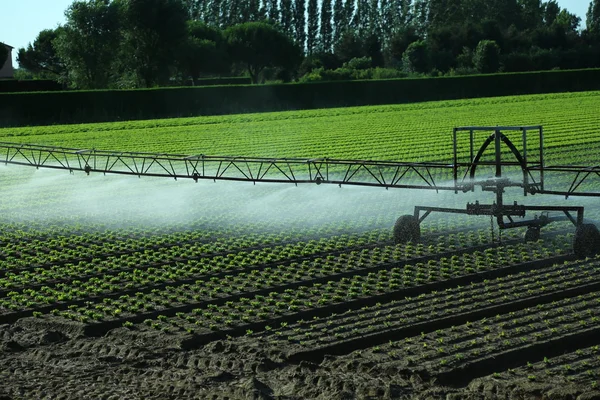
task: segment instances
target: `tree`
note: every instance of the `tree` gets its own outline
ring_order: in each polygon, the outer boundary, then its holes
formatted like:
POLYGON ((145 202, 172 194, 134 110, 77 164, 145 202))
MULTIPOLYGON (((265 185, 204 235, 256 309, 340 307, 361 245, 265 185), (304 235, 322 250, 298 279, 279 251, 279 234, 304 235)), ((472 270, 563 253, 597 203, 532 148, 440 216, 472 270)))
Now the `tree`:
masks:
POLYGON ((500 49, 495 41, 487 40, 483 40, 478 43, 473 56, 473 62, 476 69, 482 73, 493 73, 498 71, 500 67, 500 49))
POLYGON ((121 36, 120 21, 120 4, 109 0, 91 0, 87 1, 76 1, 69 7, 65 13, 67 21, 61 33, 55 40, 57 54, 65 63, 69 71, 69 78, 74 86, 80 88, 107 88, 110 82, 115 60, 114 56, 118 51, 121 36))
POLYGON ((360 58, 365 56, 364 48, 363 43, 356 32, 351 30, 349 30, 342 34, 341 39, 335 44, 334 48, 334 52, 337 57, 341 63, 345 63, 354 58, 360 58))
POLYGON ((332 43, 337 43, 341 36, 342 32, 347 29, 347 24, 345 24, 345 15, 344 0, 335 0, 333 8, 333 32, 332 43))
POLYGON ((370 58, 372 67, 382 67, 384 63, 381 40, 376 33, 372 33, 364 39, 363 49, 364 47, 364 52, 368 58, 370 58))
POLYGON ((568 33, 570 32, 573 33, 577 32, 581 22, 581 18, 569 12, 565 9, 562 9, 555 20, 555 24, 561 27, 568 33))
POLYGON ((586 16, 586 24, 588 33, 589 33, 596 37, 600 36, 600 0, 591 0, 586 16))
POLYGON ((322 51, 327 52, 331 52, 333 39, 332 18, 332 7, 331 0, 323 0, 321 8, 320 29, 320 37, 321 41, 322 51))
POLYGON ((406 71, 410 73, 424 73, 429 72, 430 66, 430 57, 428 45, 425 41, 420 40, 410 44, 403 55, 403 66, 406 71))
POLYGON ((220 29, 198 21, 188 21, 187 26, 188 32, 188 36, 185 48, 179 60, 180 68, 184 76, 191 78, 193 83, 203 74, 221 73, 226 71, 229 66, 223 33, 220 29))
POLYGON ((422 38, 416 33, 416 29, 412 26, 406 26, 399 29, 390 40, 389 53, 393 63, 400 62, 404 53, 410 44, 419 40, 422 38))
POLYGON ((341 26, 345 27, 343 31, 347 31, 350 27, 355 28, 357 27, 354 25, 355 5, 355 0, 345 0, 344 11, 344 19, 341 26))
POLYGON ((226 26, 234 25, 240 23, 248 21, 243 21, 242 16, 242 4, 246 0, 230 0, 228 9, 225 9, 224 12, 226 16, 226 26))
POLYGON ((416 28, 416 32, 421 36, 425 36, 429 22, 428 18, 429 12, 429 2, 426 0, 415 0, 412 7, 412 25, 416 28))
POLYGON ((544 22, 546 26, 552 26, 556 20, 560 12, 560 7, 556 1, 557 0, 551 0, 543 4, 544 16, 544 22))
POLYGON ((60 27, 55 29, 42 30, 32 44, 31 43, 25 48, 20 48, 17 53, 17 60, 20 66, 30 72, 36 77, 63 80, 67 77, 67 71, 64 61, 58 56, 54 42, 61 33, 64 28, 60 27))
POLYGON ((428 19, 429 25, 428 30, 435 30, 441 27, 444 27, 458 25, 465 21, 466 16, 463 14, 462 0, 429 0, 428 19))
POLYGON ((393 25, 395 30, 401 29, 407 26, 412 24, 414 15, 412 9, 412 0, 390 0, 392 4, 391 7, 394 13, 395 21, 393 25))
POLYGON ((291 69, 295 68, 299 65, 302 56, 301 51, 297 45, 287 36, 272 25, 264 22, 250 22, 233 26, 226 29, 224 33, 226 38, 229 55, 232 61, 241 63, 246 67, 251 79, 252 83, 258 83, 260 79, 261 73, 266 67, 280 67, 286 69, 291 69))
POLYGON ((352 25, 356 28, 360 36, 365 36, 371 32, 370 27, 370 0, 358 0, 357 3, 352 25))
POLYGON ((215 26, 219 26, 221 22, 221 6, 222 0, 210 0, 207 6, 207 15, 205 19, 206 23, 215 26))
POLYGON ((292 4, 292 0, 281 0, 280 6, 281 16, 281 22, 280 20, 282 30, 287 36, 292 37, 293 35, 293 17, 292 4))
POLYGON ((203 20, 206 12, 206 6, 209 2, 206 0, 184 0, 186 9, 187 9, 189 19, 198 21, 203 20))
POLYGON ((541 0, 518 0, 517 3, 519 7, 520 13, 520 29, 533 29, 538 27, 543 24, 544 16, 544 10, 542 5, 541 0))
POLYGON ((247 19, 245 22, 257 21, 260 20, 261 9, 259 0, 249 0, 247 4, 248 4, 247 15, 247 19))
POLYGON ((280 20, 280 14, 277 0, 267 0, 267 18, 272 21, 277 22, 281 21, 280 20))
POLYGON ((317 48, 317 35, 319 31, 319 17, 318 0, 308 0, 307 19, 307 34, 306 39, 307 54, 313 54, 317 48))
POLYGON ((126 65, 126 69, 135 73, 142 86, 148 87, 168 83, 173 68, 182 51, 182 45, 185 45, 187 36, 187 13, 180 0, 123 0, 125 4, 124 9, 124 45, 121 57, 126 65))
POLYGON ((381 0, 380 7, 380 19, 381 33, 385 44, 387 44, 393 35, 395 27, 397 30, 396 24, 398 16, 397 17, 394 7, 393 0, 381 0))
POLYGON ((304 50, 306 43, 306 34, 305 27, 306 23, 305 8, 305 4, 304 0, 296 0, 294 3, 293 15, 294 35, 294 39, 301 49, 304 50))
POLYGON ((381 24, 381 17, 379 5, 380 5, 379 0, 371 0, 369 5, 368 14, 368 34, 373 35, 371 34, 380 35, 381 31, 380 32, 381 24))

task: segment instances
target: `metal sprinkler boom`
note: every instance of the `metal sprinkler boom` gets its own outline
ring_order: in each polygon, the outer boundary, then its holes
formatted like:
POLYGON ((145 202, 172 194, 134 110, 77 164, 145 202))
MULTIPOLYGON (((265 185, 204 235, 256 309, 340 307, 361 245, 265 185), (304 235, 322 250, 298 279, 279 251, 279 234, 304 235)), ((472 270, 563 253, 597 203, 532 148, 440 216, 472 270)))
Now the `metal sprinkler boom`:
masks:
POLYGON ((600 176, 600 166, 546 166, 544 160, 544 138, 542 126, 501 126, 494 127, 475 126, 453 128, 453 158, 451 163, 431 162, 408 162, 314 158, 268 158, 119 152, 0 142, 0 162, 28 166, 94 173, 114 174, 200 180, 219 180, 301 184, 306 183, 348 185, 408 189, 463 192, 473 191, 477 185, 484 192, 495 193, 495 201, 489 204, 468 203, 464 209, 422 206, 415 206, 413 215, 405 215, 398 218, 393 228, 394 238, 397 243, 420 240, 420 223, 433 212, 474 215, 486 215, 496 219, 499 230, 527 226, 525 240, 539 240, 541 228, 554 221, 567 220, 575 225, 574 251, 579 256, 587 256, 600 252, 600 233, 594 224, 584 223, 584 206, 547 206, 507 204, 503 196, 507 188, 521 188, 524 195, 544 194, 566 196, 600 197, 600 192, 588 188, 589 181, 600 176), (493 168, 494 176, 486 179, 476 179, 477 171, 484 167, 493 168), (547 180, 552 174, 557 178, 562 189, 556 190, 548 187, 547 180), (525 217, 528 211, 542 212, 541 216, 519 221, 514 219, 525 217), (468 152, 462 152, 461 140, 468 133, 468 152), (520 134, 519 146, 507 136, 509 132, 520 134), (478 131, 488 135, 482 144, 475 143, 478 131), (505 169, 516 171, 519 179, 511 179, 505 169), (536 140, 538 144, 531 152, 528 145, 536 140), (549 212, 560 212, 559 216, 550 216, 549 212))

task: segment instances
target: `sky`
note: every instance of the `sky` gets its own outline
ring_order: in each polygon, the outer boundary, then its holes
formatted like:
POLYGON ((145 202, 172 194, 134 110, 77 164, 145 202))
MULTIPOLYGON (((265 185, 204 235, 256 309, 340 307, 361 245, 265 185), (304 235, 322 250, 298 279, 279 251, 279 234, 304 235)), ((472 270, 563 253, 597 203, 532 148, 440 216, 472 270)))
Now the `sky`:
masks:
MULTIPOLYGON (((40 31, 46 29, 52 29, 65 22, 64 11, 74 0, 1 0, 3 20, 0 24, 0 41, 14 47, 13 54, 13 65, 17 68, 16 53, 18 48, 25 47, 30 43, 34 41, 40 31)), ((582 19, 582 23, 581 28, 585 27, 585 15, 591 0, 557 0, 560 6, 577 15, 582 19)))

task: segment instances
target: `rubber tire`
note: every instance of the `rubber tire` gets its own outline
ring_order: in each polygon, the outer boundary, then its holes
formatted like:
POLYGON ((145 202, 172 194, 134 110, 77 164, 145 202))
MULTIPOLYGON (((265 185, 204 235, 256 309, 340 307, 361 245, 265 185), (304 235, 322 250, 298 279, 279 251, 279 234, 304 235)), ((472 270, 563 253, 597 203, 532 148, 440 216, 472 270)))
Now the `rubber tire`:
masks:
POLYGON ((593 224, 583 224, 577 228, 574 238, 573 247, 575 254, 579 257, 589 257, 597 254, 600 250, 600 233, 597 227, 593 224))
POLYGON ((398 218, 394 226, 393 233, 394 240, 396 244, 401 244, 409 242, 417 242, 420 238, 420 225, 417 219, 412 215, 404 215, 398 218))
POLYGON ((539 240, 540 238, 540 228, 538 227, 528 227, 524 235, 524 241, 527 242, 535 242, 539 240))

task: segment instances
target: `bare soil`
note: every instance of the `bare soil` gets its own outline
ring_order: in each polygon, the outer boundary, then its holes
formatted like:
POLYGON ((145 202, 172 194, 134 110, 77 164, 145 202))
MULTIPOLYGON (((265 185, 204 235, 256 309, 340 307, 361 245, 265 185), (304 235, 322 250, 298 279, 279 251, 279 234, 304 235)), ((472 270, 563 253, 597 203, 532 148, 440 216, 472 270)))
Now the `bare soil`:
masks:
POLYGON ((51 324, 27 317, 13 324, 0 326, 0 399, 562 399, 585 400, 600 399, 600 392, 591 391, 558 378, 551 382, 530 382, 524 379, 509 380, 490 377, 479 378, 462 387, 438 386, 434 377, 403 368, 377 368, 377 360, 357 362, 351 358, 328 356, 319 364, 304 361, 293 363, 285 360, 286 349, 278 349, 253 336, 215 341, 195 350, 182 350, 179 345, 186 339, 185 335, 118 328, 99 338, 84 336, 76 324, 51 324))

